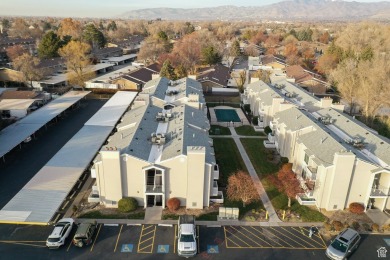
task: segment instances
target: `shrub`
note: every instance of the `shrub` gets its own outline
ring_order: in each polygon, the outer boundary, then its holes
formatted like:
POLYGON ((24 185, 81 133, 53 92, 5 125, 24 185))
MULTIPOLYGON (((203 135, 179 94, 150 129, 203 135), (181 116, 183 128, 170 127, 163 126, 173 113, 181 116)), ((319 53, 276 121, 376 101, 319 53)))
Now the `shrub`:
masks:
POLYGON ((326 222, 324 224, 324 229, 327 231, 332 231, 333 227, 330 223, 326 222))
POLYGON ((121 212, 128 212, 136 210, 138 206, 138 203, 136 199, 131 197, 127 197, 129 198, 123 198, 119 200, 118 205, 118 210, 121 212))
POLYGON ((170 198, 167 203, 167 206, 170 211, 173 212, 179 209, 180 205, 180 200, 177 198, 170 198))
POLYGON ((352 222, 352 225, 351 225, 353 229, 358 230, 360 228, 360 224, 357 222, 356 221, 352 222))
POLYGON ((252 112, 251 111, 250 106, 249 104, 245 104, 244 107, 244 111, 248 113, 252 112))
POLYGON ((254 125, 258 125, 258 117, 256 116, 252 118, 252 124, 254 125))
POLYGON ((267 125, 264 129, 265 134, 268 135, 270 133, 272 133, 272 129, 268 126, 267 125))
POLYGON ((343 224, 339 221, 333 221, 332 224, 334 230, 337 231, 341 231, 343 228, 343 224))
POLYGON ((375 232, 379 232, 379 225, 375 223, 374 222, 371 226, 371 229, 375 232))
POLYGON ((290 160, 286 157, 281 157, 280 162, 281 160, 281 164, 287 164, 289 161, 290 160))
POLYGON ((364 206, 362 204, 354 202, 349 205, 349 211, 352 213, 358 214, 362 214, 364 211, 364 206))
POLYGON ((363 223, 362 225, 365 231, 371 231, 370 225, 366 223, 363 223))

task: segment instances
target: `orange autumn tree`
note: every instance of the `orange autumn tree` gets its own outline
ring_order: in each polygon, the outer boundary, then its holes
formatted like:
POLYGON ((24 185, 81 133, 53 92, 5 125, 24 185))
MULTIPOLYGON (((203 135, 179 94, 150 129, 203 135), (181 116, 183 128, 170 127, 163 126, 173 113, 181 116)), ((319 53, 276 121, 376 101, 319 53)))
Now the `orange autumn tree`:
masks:
POLYGON ((227 195, 229 199, 233 201, 237 201, 241 200, 244 207, 251 202, 259 199, 259 195, 255 187, 252 179, 248 173, 242 171, 238 171, 232 175, 228 178, 227 195))
POLYGON ((292 164, 290 163, 286 163, 288 164, 284 164, 277 174, 277 178, 279 181, 281 185, 278 187, 280 191, 285 192, 288 198, 288 207, 291 207, 291 198, 293 198, 299 193, 303 192, 299 182, 294 173, 292 170, 292 164))

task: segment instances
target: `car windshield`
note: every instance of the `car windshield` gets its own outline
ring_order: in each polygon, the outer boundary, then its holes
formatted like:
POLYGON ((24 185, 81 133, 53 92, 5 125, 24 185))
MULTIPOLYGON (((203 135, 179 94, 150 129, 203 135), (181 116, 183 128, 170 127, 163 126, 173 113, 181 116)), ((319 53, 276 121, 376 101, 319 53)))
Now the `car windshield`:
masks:
POLYGON ((76 236, 73 238, 78 240, 79 239, 86 239, 86 236, 76 236))
POLYGON ((180 240, 180 242, 194 242, 194 240, 193 235, 181 235, 180 240))
POLYGON ((48 238, 48 240, 46 241, 51 242, 57 242, 61 239, 58 237, 56 238, 48 238))
POLYGON ((336 239, 332 242, 331 246, 337 250, 344 253, 345 252, 346 252, 348 246, 340 241, 341 240, 336 239))

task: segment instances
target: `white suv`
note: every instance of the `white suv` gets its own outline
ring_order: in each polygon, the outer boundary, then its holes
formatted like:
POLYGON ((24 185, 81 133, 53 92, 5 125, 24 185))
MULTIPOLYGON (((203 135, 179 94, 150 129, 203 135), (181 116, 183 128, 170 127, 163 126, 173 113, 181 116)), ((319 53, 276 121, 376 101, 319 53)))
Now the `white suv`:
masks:
POLYGON ((54 229, 50 235, 49 236, 46 242, 46 246, 50 248, 59 248, 60 246, 65 244, 65 240, 69 235, 72 229, 74 222, 75 221, 71 218, 66 218, 59 220, 57 224, 55 225, 54 229))

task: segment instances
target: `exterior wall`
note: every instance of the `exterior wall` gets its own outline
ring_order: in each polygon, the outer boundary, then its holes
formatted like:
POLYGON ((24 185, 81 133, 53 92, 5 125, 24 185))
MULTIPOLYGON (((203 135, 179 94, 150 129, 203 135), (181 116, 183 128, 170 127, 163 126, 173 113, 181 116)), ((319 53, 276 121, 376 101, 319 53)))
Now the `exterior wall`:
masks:
POLYGON ((121 174, 120 155, 120 151, 101 151, 102 160, 102 164, 98 168, 97 177, 97 181, 99 188, 100 195, 101 199, 106 206, 110 206, 117 207, 117 203, 122 197, 122 181, 121 174))
POLYGON ((319 208, 326 208, 327 202, 326 198, 330 196, 332 184, 333 183, 329 180, 333 179, 334 173, 334 166, 328 167, 319 166, 317 170, 317 177, 314 192, 314 197, 316 201, 316 206, 319 208))
POLYGON ((200 147, 188 146, 187 149, 187 155, 188 159, 187 172, 188 179, 187 180, 187 197, 186 195, 187 200, 186 207, 188 208, 203 209, 204 196, 205 176, 205 147, 200 147))
POLYGON ((335 167, 334 172, 329 179, 331 187, 330 188, 330 193, 328 197, 324 199, 327 201, 324 209, 329 210, 335 210, 344 209, 346 203, 347 197, 349 190, 349 186, 354 166, 355 159, 355 155, 352 153, 336 153, 334 159, 333 163, 335 167))
POLYGON ((119 89, 138 90, 138 85, 135 83, 128 80, 120 79, 117 80, 112 83, 119 85, 118 86, 119 89))
POLYGON ((375 174, 371 173, 371 171, 377 168, 377 167, 367 162, 357 159, 355 165, 355 169, 352 178, 351 183, 351 187, 350 191, 345 207, 348 207, 349 203, 356 202, 361 203, 367 206, 368 201, 372 186, 375 174))

